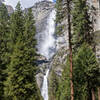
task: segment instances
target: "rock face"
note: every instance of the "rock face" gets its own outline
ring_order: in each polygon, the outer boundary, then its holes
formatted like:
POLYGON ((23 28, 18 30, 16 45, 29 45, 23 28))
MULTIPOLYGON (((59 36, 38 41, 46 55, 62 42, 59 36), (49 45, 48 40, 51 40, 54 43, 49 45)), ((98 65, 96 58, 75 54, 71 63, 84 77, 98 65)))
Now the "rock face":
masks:
POLYGON ((99 63, 100 63, 100 30, 95 32, 95 37, 96 49, 96 56, 99 63))
POLYGON ((13 7, 9 5, 6 5, 8 12, 8 14, 12 14, 14 11, 13 7))
POLYGON ((94 30, 96 31, 100 30, 100 0, 93 0, 91 1, 89 0, 91 4, 95 9, 95 16, 94 16, 96 20, 94 24, 94 30))
POLYGON ((55 4, 51 2, 47 1, 41 1, 43 2, 36 3, 32 8, 33 13, 35 18, 36 23, 37 33, 39 33, 43 31, 46 27, 46 23, 49 15, 52 10, 53 8, 54 10, 54 6, 55 4))
MULTIPOLYGON (((94 27, 95 35, 96 51, 96 56, 98 60, 98 61, 100 65, 100 0, 93 0, 91 3, 91 4, 95 9, 95 15, 93 16, 95 19, 94 27)), ((90 1, 91 0, 89 0, 89 1, 90 1)))
MULTIPOLYGON (((9 5, 6 5, 8 12, 9 15, 13 13, 14 11, 13 7, 9 5)), ((0 4, 1 6, 3 1, 4 3, 4 0, 0 0, 0 4)))
POLYGON ((0 0, 0 5, 1 5, 3 1, 4 3, 4 0, 0 0))
POLYGON ((2 4, 1 0, 0 1, 0 6, 2 4))

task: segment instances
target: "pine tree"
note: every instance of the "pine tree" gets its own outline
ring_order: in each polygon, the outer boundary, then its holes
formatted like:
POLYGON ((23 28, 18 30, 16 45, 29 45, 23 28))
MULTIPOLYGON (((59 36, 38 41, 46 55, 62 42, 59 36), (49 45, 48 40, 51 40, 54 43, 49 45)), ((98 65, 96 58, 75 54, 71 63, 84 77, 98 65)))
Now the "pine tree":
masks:
POLYGON ((69 46, 69 54, 70 68, 70 81, 71 95, 71 100, 74 100, 74 94, 73 81, 72 82, 73 78, 73 66, 72 61, 73 63, 72 58, 72 43, 71 39, 72 39, 71 24, 71 10, 72 0, 65 0, 61 1, 63 0, 58 0, 57 3, 58 7, 57 5, 57 20, 58 24, 60 23, 61 24, 59 29, 59 25, 58 26, 57 25, 58 29, 55 29, 59 32, 60 29, 60 33, 63 33, 64 31, 65 30, 61 28, 64 27, 66 30, 67 29, 66 35, 67 33, 68 35, 69 40, 68 38, 69 46), (61 22, 64 20, 67 19, 67 25, 65 25, 63 26, 63 24, 61 22), (65 26, 68 27, 66 28, 65 27, 65 26), (60 4, 60 8, 59 6, 60 4))
POLYGON ((8 77, 6 82, 5 83, 6 87, 5 88, 5 95, 8 100, 40 100, 40 96, 39 91, 37 87, 36 80, 35 76, 37 71, 36 62, 36 52, 35 45, 36 47, 35 32, 36 34, 35 25, 34 27, 35 22, 33 18, 32 11, 30 8, 25 18, 25 21, 23 20, 24 16, 22 15, 24 15, 21 10, 20 3, 18 3, 15 13, 12 15, 11 24, 11 43, 10 41, 9 45, 13 45, 11 47, 12 52, 10 56, 11 57, 10 62, 8 69, 8 77))
POLYGON ((65 11, 63 9, 63 1, 61 0, 57 0, 56 3, 56 7, 55 5, 56 9, 56 34, 58 35, 62 34, 64 28, 64 24, 61 24, 65 16, 65 12, 64 14, 65 11))
MULTIPOLYGON (((9 34, 10 42, 11 42, 9 45, 10 48, 13 48, 12 46, 13 46, 13 44, 15 44, 20 35, 23 34, 24 31, 24 23, 26 23, 24 22, 24 15, 21 9, 21 5, 20 5, 20 2, 18 2, 17 6, 16 6, 15 12, 11 15, 11 18, 10 18, 10 35, 9 34), (11 43, 12 43, 12 44, 11 43)), ((12 52, 12 51, 11 52, 12 52)))
POLYGON ((25 20, 26 18, 25 23, 25 27, 24 25, 25 29, 24 36, 25 42, 26 40, 28 44, 26 44, 34 48, 35 53, 36 55, 36 50, 35 45, 36 47, 37 42, 35 38, 36 30, 34 17, 32 13, 32 9, 30 7, 28 10, 28 13, 25 14, 25 20), (33 43, 33 44, 32 45, 32 43, 33 43))
POLYGON ((72 4, 71 0, 66 0, 67 11, 67 15, 68 19, 67 17, 68 25, 68 30, 69 44, 69 55, 70 69, 70 81, 71 95, 71 100, 74 100, 74 92, 73 79, 73 62, 72 55, 73 57, 72 50, 72 40, 71 42, 72 37, 71 26, 71 2, 72 4))
POLYGON ((32 10, 31 8, 28 9, 28 13, 26 13, 26 17, 25 30, 24 37, 25 45, 27 48, 27 52, 30 52, 29 58, 30 64, 31 67, 32 65, 33 69, 33 76, 32 74, 33 80, 31 78, 32 82, 29 83, 32 84, 33 88, 33 90, 31 86, 30 89, 32 89, 32 91, 30 95, 32 95, 32 100, 41 100, 40 91, 38 89, 36 82, 36 78, 35 78, 37 70, 39 70, 37 68, 36 59, 37 55, 36 50, 36 46, 37 42, 35 38, 36 32, 35 22, 34 17, 32 11, 32 10))
POLYGON ((87 0, 73 0, 73 4, 74 6, 72 12, 72 17, 73 31, 73 36, 72 40, 73 42, 74 48, 76 48, 80 46, 81 46, 82 43, 86 42, 91 45, 93 44, 93 27, 91 17, 90 19, 89 6, 87 4, 87 0))
MULTIPOLYGON (((91 53, 92 51, 91 56, 92 54, 95 48, 94 45, 94 39, 92 20, 90 14, 91 16, 90 11, 90 9, 87 3, 87 0, 73 0, 74 7, 73 8, 72 15, 73 31, 73 39, 72 37, 73 46, 74 50, 73 48, 74 55, 76 55, 77 57, 77 55, 80 51, 78 50, 82 49, 82 46, 84 47, 83 48, 86 48, 83 44, 84 44, 84 41, 87 45, 88 43, 88 46, 92 46, 93 50, 90 50, 90 51, 88 50, 90 52, 91 51, 91 53)), ((91 84, 94 85, 95 86, 96 84, 95 82, 95 84, 91 82, 91 83, 90 85, 90 82, 87 83, 89 84, 84 84, 86 83, 85 81, 91 81, 87 79, 88 80, 84 80, 84 82, 82 83, 78 82, 75 84, 74 82, 75 86, 75 94, 76 92, 75 97, 76 95, 78 100, 79 99, 84 99, 82 100, 90 99, 88 100, 95 98, 95 94, 94 91, 97 87, 90 87, 90 86, 91 84), (87 89, 89 91, 85 91, 81 88, 87 89), (77 91, 78 87, 79 86, 80 86, 79 89, 80 87, 79 91, 77 91), (79 94, 82 96, 78 96, 79 94), (89 86, 86 86, 87 85, 89 86)), ((83 64, 85 65, 87 63, 88 59, 84 61, 83 64)), ((86 56, 88 52, 87 53, 84 53, 84 52, 86 52, 84 49, 83 53, 85 54, 83 55, 86 56)), ((81 62, 84 60, 80 58, 79 62, 80 61, 81 62)), ((90 67, 91 69, 91 66, 87 65, 88 69, 90 67)), ((82 73, 80 73, 80 76, 84 74, 82 73)), ((75 73, 77 73, 76 69, 74 72, 75 73)), ((95 70, 94 73, 91 74, 94 75, 95 75, 95 70)), ((86 70, 88 74, 88 70, 86 68, 86 70)), ((78 65, 74 65, 75 67, 78 65)), ((89 60, 93 61, 92 59, 89 60)), ((97 68, 98 70, 98 65, 97 68)), ((87 50, 88 49, 89 49, 88 47, 87 50)), ((96 76, 92 76, 94 77, 96 76)), ((94 56, 95 58, 95 55, 94 56)))
POLYGON ((7 66, 7 62, 6 53, 8 52, 7 45, 7 39, 8 41, 7 36, 9 32, 8 18, 9 20, 7 9, 5 5, 3 4, 1 4, 0 7, 0 99, 3 100, 4 92, 4 83, 6 76, 5 72, 3 71, 5 70, 7 66))
POLYGON ((75 93, 74 97, 75 95, 75 100, 92 100, 92 89, 96 90, 97 85, 98 83, 99 69, 96 59, 95 55, 91 47, 86 43, 84 43, 79 49, 77 54, 74 57, 74 71, 73 69, 74 77, 74 87, 75 93))

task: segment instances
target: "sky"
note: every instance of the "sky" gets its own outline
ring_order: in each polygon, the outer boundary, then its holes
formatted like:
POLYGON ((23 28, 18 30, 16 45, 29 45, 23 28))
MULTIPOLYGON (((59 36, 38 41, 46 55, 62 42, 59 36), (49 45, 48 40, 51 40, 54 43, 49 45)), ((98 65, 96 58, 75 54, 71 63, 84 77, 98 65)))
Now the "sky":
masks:
MULTIPOLYGON (((23 9, 26 8, 33 6, 34 4, 35 3, 39 1, 46 1, 44 0, 5 0, 5 4, 10 5, 11 5, 14 9, 18 1, 20 1, 23 9)), ((54 2, 57 0, 47 0, 49 1, 53 1, 51 2, 55 1, 54 2)))

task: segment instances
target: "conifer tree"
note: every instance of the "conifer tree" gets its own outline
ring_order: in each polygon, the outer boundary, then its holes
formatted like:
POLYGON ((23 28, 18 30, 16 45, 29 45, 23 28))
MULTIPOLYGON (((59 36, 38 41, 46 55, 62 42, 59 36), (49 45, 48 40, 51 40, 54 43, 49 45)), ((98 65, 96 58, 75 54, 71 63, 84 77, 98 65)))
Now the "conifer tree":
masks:
POLYGON ((91 17, 90 19, 89 6, 87 4, 87 0, 73 0, 73 4, 74 6, 72 12, 72 16, 73 30, 73 39, 72 37, 73 44, 75 47, 75 48, 79 47, 82 43, 86 42, 91 45, 92 43, 93 45, 93 28, 91 17))
MULTIPOLYGON (((73 44, 74 48, 73 46, 74 50, 73 48, 74 53, 77 53, 75 54, 76 56, 79 52, 79 48, 81 49, 83 45, 83 49, 84 48, 87 48, 85 47, 84 47, 83 43, 84 44, 85 41, 88 45, 88 46, 92 46, 93 49, 94 47, 94 41, 93 34, 94 36, 93 31, 93 29, 92 20, 90 16, 90 9, 87 3, 87 0, 73 0, 74 7, 72 12, 72 16, 73 30, 73 36, 72 40, 73 44)), ((86 92, 85 90, 82 94, 84 95, 82 96, 83 95, 77 97, 80 97, 77 99, 81 99, 86 100, 85 96, 86 94, 89 95, 87 99, 89 99, 89 100, 94 98, 95 96, 94 91, 96 88, 94 87, 90 88, 90 86, 86 87, 85 86, 86 86, 85 82, 87 81, 85 80, 84 79, 84 87, 83 88, 88 90, 88 93, 84 93, 86 92), (88 89, 89 88, 91 89, 88 89)), ((88 59, 84 61, 83 64, 85 65, 87 63, 88 59)), ((95 77, 95 73, 95 71, 94 71, 93 70, 92 68, 91 71, 92 71, 94 72, 92 75, 94 75, 94 76, 91 77, 95 77)), ((77 82, 77 85, 80 85, 80 87, 83 86, 83 85, 80 84, 80 82, 77 82)), ((85 49, 83 52, 84 54, 85 57, 87 54, 88 53, 85 53, 84 52, 86 52, 85 49)), ((78 93, 77 90, 76 92, 77 88, 76 87, 78 86, 75 86, 75 92, 78 93)), ((80 62, 84 60, 80 58, 79 62, 80 60, 80 62)), ((95 86, 97 84, 95 83, 96 84, 91 83, 91 84, 95 86)), ((74 73, 78 72, 75 69, 74 73)), ((87 74, 88 73, 88 69, 86 69, 87 74)), ((90 67, 91 68, 91 66, 87 65, 88 67, 88 68, 90 67)), ((90 50, 92 51, 91 56, 93 52, 93 50, 90 50)), ((98 66, 96 66, 97 68, 98 70, 98 66)), ((88 85, 90 84, 88 81, 88 85)), ((73 65, 76 67, 78 66, 73 65)), ((80 77, 82 74, 81 72, 80 77)), ((91 59, 90 59, 91 61, 93 60, 91 59)), ((79 93, 81 94, 80 91, 79 93)), ((77 96, 78 95, 80 94, 77 94, 77 96)), ((89 49, 88 47, 87 49, 89 49)), ((74 95, 76 96, 76 94, 74 95)), ((74 84, 76 85, 75 83, 74 84)))
POLYGON ((40 91, 38 89, 36 82, 36 78, 35 78, 37 70, 39 69, 37 69, 36 58, 37 55, 36 50, 36 46, 37 42, 35 38, 36 32, 35 22, 34 17, 32 11, 32 10, 31 8, 28 9, 28 13, 26 13, 26 17, 25 20, 26 18, 25 25, 25 30, 24 37, 25 45, 27 48, 27 52, 31 53, 29 55, 30 66, 32 66, 31 70, 33 70, 33 76, 32 74, 33 80, 31 79, 30 85, 31 83, 32 85, 32 87, 29 88, 32 90, 32 91, 30 95, 32 95, 32 100, 41 100, 42 99, 40 95, 40 91), (33 86, 33 89, 32 88, 33 86))
POLYGON ((36 30, 34 17, 32 11, 32 10, 30 7, 28 10, 28 13, 25 14, 25 20, 26 18, 25 23, 25 27, 24 25, 25 29, 24 36, 25 41, 29 44, 26 45, 33 47, 36 55, 36 50, 35 45, 36 47, 37 42, 35 38, 36 30))
POLYGON ((8 25, 9 27, 8 22, 8 18, 9 20, 7 9, 5 5, 3 4, 1 4, 0 7, 0 99, 3 100, 4 92, 4 83, 6 76, 5 72, 3 71, 6 69, 7 65, 6 54, 8 50, 7 49, 7 36, 9 32, 9 30, 8 25))
POLYGON ((65 11, 63 9, 63 1, 61 0, 57 0, 56 3, 56 7, 55 5, 56 9, 56 34, 58 35, 62 34, 64 27, 64 26, 65 25, 61 24, 65 16, 65 11))
POLYGON ((74 76, 74 87, 75 93, 74 97, 75 95, 75 100, 92 100, 92 95, 95 95, 93 94, 92 93, 92 89, 96 90, 97 84, 98 86, 99 69, 96 59, 95 55, 91 47, 86 43, 84 43, 79 49, 77 54, 78 55, 74 56, 74 71, 73 69, 74 76))
POLYGON ((35 25, 34 27, 35 22, 33 18, 32 11, 30 8, 26 16, 25 21, 23 19, 24 17, 20 5, 20 3, 18 3, 15 13, 12 16, 11 23, 12 21, 11 30, 11 42, 8 44, 12 45, 11 48, 12 52, 10 56, 10 63, 8 69, 8 77, 6 82, 5 83, 5 97, 9 99, 7 100, 40 100, 40 96, 39 91, 37 87, 36 81, 35 77, 37 69, 36 64, 36 52, 35 45, 36 47, 35 32, 36 34, 35 25))
MULTIPOLYGON (((24 16, 22 10, 21 10, 21 5, 20 5, 20 2, 18 2, 17 6, 16 6, 15 12, 11 15, 11 18, 10 18, 10 36, 9 36, 11 39, 10 40, 11 43, 9 45, 10 48, 12 48, 13 44, 15 44, 20 35, 23 34, 24 31, 24 24, 25 22, 24 22, 24 16), (12 44, 11 44, 12 43, 12 44)), ((12 52, 12 51, 11 52, 12 52)))
MULTIPOLYGON (((57 3, 58 7, 57 5, 57 12, 58 10, 57 15, 57 22, 61 24, 60 28, 59 27, 60 30, 61 33, 65 31, 62 30, 62 26, 65 27, 65 26, 68 27, 64 29, 68 29, 67 30, 66 34, 68 34, 68 38, 70 39, 68 39, 69 45, 69 54, 70 68, 70 81, 71 95, 71 100, 74 100, 74 94, 73 81, 72 82, 73 78, 73 69, 72 54, 72 43, 71 39, 72 39, 71 24, 71 10, 72 0, 65 0, 61 1, 63 0, 58 0, 57 3), (67 25, 65 25, 63 26, 61 22, 62 22, 62 18, 63 20, 67 19, 67 25), (60 8, 59 6, 60 4, 60 8)), ((58 24, 58 28, 59 26, 58 24)), ((58 31, 59 33, 59 30, 58 31)))

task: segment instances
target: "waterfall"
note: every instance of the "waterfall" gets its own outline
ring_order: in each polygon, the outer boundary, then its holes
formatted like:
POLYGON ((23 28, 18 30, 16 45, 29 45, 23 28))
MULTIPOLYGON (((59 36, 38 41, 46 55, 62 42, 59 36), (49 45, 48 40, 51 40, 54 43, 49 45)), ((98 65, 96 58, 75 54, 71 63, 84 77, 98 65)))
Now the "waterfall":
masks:
POLYGON ((38 33, 40 34, 39 38, 38 42, 39 41, 38 45, 38 49, 39 53, 45 57, 47 58, 45 59, 50 59, 55 53, 56 49, 55 42, 54 34, 55 30, 55 21, 54 23, 55 18, 55 14, 56 14, 55 10, 51 10, 53 11, 51 12, 47 21, 47 24, 45 29, 42 33, 38 33))
POLYGON ((49 69, 48 69, 45 76, 44 77, 43 85, 42 88, 41 93, 44 99, 44 100, 48 100, 48 80, 47 80, 49 72, 49 69))
MULTIPOLYGON (((52 10, 50 14, 48 19, 47 20, 47 24, 45 29, 42 33, 41 38, 42 36, 42 41, 40 42, 38 47, 40 47, 38 49, 40 54, 44 56, 47 60, 50 60, 55 53, 56 49, 55 39, 54 35, 55 29, 55 21, 54 23, 56 13, 55 10, 52 10)), ((49 66, 47 66, 46 74, 44 75, 43 84, 41 89, 41 93, 44 99, 44 100, 48 100, 48 78, 49 70, 49 66)))

